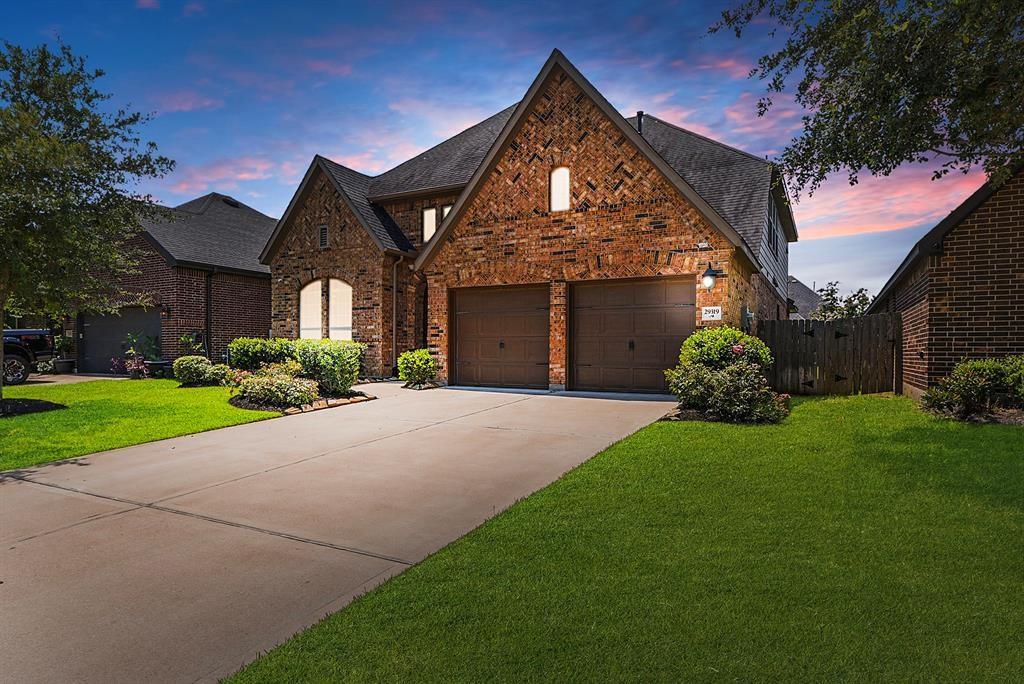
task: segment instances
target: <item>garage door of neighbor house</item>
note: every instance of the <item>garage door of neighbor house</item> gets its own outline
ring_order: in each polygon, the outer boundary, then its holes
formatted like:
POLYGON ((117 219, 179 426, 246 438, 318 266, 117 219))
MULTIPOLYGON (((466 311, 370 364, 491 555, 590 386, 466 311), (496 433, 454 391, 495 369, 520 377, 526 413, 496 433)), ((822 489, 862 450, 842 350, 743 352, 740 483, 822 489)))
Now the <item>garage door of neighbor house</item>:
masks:
POLYGON ((131 334, 159 339, 161 332, 160 310, 154 308, 132 307, 125 307, 117 314, 83 315, 82 337, 79 341, 78 371, 88 373, 109 373, 111 369, 111 359, 117 357, 123 357, 126 348, 125 339, 131 334))
POLYGON ((639 392, 667 392, 664 370, 676 364, 681 343, 695 330, 695 281, 693 277, 623 281, 609 281, 578 283, 571 286, 572 311, 571 326, 571 370, 570 385, 572 389, 639 392))
POLYGON ((455 383, 462 385, 538 388, 548 388, 549 334, 549 288, 545 286, 497 288, 472 288, 456 290, 453 296, 455 383))

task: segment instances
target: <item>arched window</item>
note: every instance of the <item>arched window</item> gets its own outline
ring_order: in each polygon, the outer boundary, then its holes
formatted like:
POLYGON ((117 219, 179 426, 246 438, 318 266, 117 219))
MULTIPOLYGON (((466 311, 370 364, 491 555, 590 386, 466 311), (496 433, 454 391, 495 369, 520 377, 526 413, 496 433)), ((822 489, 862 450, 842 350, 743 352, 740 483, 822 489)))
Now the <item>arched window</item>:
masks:
POLYGON ((299 307, 299 339, 322 339, 322 280, 314 280, 303 287, 300 292, 299 307))
POLYGON ((329 279, 329 302, 328 306, 329 320, 329 338, 335 340, 352 340, 352 287, 346 282, 336 279, 329 279))
POLYGON ((550 211, 563 211, 570 209, 570 176, 568 167, 558 167, 553 170, 550 175, 550 211))

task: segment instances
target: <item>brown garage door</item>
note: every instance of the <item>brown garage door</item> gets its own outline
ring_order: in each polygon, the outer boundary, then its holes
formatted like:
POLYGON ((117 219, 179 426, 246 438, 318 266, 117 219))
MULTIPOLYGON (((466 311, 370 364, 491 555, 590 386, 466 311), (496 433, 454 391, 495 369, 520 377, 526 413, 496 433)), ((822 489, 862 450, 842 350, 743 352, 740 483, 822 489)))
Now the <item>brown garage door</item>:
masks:
POLYGON ((509 288, 475 288, 456 290, 454 297, 454 332, 455 383, 465 385, 548 388, 549 295, 547 286, 509 288))
POLYGON ((571 291, 573 304, 571 338, 572 388, 582 390, 657 392, 668 391, 663 371, 676 364, 681 343, 695 330, 695 282, 693 277, 680 278, 662 278, 637 281, 609 281, 574 284, 571 291))

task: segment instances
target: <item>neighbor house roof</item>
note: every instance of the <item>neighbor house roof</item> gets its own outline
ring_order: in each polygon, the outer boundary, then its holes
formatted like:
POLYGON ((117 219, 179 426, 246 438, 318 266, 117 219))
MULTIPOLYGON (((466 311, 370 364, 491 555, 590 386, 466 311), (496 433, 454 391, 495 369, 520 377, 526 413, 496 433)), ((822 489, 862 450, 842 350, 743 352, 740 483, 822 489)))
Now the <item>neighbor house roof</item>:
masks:
MULTIPOLYGON (((927 232, 912 248, 908 254, 868 307, 866 314, 874 313, 881 309, 881 305, 892 291, 908 274, 912 273, 917 265, 928 256, 940 252, 944 237, 999 189, 987 181, 939 223, 927 232)), ((1022 170, 1018 168, 1014 175, 1022 170)))
POLYGON ((143 236, 173 265, 225 270, 264 275, 269 274, 269 268, 259 261, 260 253, 277 222, 274 218, 267 216, 229 196, 214 192, 181 204, 167 211, 164 215, 145 222, 143 236))
MULTIPOLYGON (((821 296, 816 292, 794 276, 789 276, 788 281, 788 298, 792 304, 792 308, 795 309, 796 318, 809 319, 813 313, 817 310, 821 303, 821 296)), ((793 317, 793 311, 791 311, 791 317, 793 317)))

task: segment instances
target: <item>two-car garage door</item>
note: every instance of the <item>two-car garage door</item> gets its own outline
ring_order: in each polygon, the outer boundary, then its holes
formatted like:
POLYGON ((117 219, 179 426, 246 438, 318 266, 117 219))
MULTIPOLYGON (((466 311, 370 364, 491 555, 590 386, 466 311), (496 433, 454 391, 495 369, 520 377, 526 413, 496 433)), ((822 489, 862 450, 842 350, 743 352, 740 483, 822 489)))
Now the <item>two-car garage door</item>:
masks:
MULTIPOLYGON (((569 387, 582 390, 657 392, 666 391, 663 371, 675 364, 679 347, 695 326, 695 287, 693 277, 618 281, 596 281, 570 285, 569 360, 569 387)), ((456 290, 453 300, 453 331, 454 383, 464 385, 547 388, 548 382, 549 338, 549 289, 545 285, 501 288, 472 288, 456 290)))

